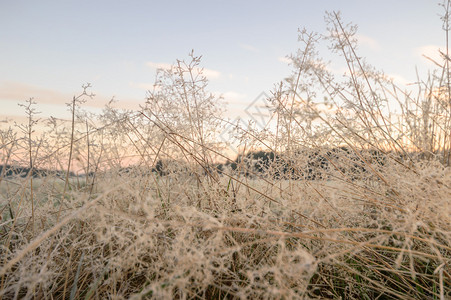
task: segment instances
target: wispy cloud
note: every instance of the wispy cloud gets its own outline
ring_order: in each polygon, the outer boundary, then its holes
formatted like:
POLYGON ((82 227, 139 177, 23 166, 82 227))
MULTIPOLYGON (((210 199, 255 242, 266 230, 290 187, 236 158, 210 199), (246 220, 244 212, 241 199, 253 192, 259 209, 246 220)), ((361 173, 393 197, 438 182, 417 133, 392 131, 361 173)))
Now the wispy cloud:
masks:
POLYGON ((241 93, 233 91, 228 91, 226 92, 213 92, 213 94, 217 97, 222 97, 222 98, 228 106, 228 110, 232 107, 234 107, 238 105, 240 105, 247 99, 248 95, 244 93, 241 93))
POLYGON ((363 46, 370 48, 371 50, 378 51, 382 48, 381 47, 378 41, 371 37, 366 35, 360 34, 356 34, 356 36, 354 36, 358 39, 358 43, 363 46))
POLYGON ((436 65, 431 60, 431 59, 437 63, 441 63, 443 59, 441 56, 440 51, 444 53, 444 47, 437 45, 425 45, 420 47, 419 47, 414 50, 414 54, 418 57, 422 57, 423 61, 433 65, 436 65))
POLYGON ((170 69, 172 67, 171 64, 163 63, 150 62, 146 62, 146 66, 147 66, 153 69, 170 69))
POLYGON ((332 65, 326 65, 325 68, 325 70, 331 73, 336 76, 341 76, 345 74, 349 73, 349 69, 348 68, 344 66, 332 65))
POLYGON ((25 124, 29 121, 27 117, 24 115, 19 116, 19 115, 10 114, 0 113, 0 127, 4 124, 10 124, 14 122, 15 122, 18 124, 25 124))
POLYGON ((142 83, 130 82, 129 85, 130 87, 147 91, 150 90, 154 90, 157 86, 151 83, 142 83))
POLYGON ((229 91, 222 94, 223 98, 227 101, 236 102, 245 99, 247 96, 247 94, 235 92, 233 91, 229 91))
POLYGON ((0 83, 0 100, 24 101, 31 98, 39 99, 40 102, 51 104, 63 104, 71 100, 71 95, 63 93, 57 91, 36 86, 18 82, 8 82, 10 81, 0 83))
POLYGON ((253 52, 258 52, 259 50, 255 47, 251 45, 247 44, 240 44, 240 47, 245 50, 253 52))
POLYGON ((281 62, 285 64, 288 64, 292 62, 293 61, 289 58, 285 56, 286 57, 279 57, 277 58, 279 62, 281 62))
POLYGON ((387 74, 386 76, 390 79, 394 81, 395 84, 408 85, 406 84, 412 83, 404 77, 398 74, 387 74))
MULTIPOLYGON (((202 74, 209 79, 215 79, 220 77, 221 76, 221 72, 215 70, 204 68, 196 68, 195 71, 202 74)), ((146 66, 147 66, 153 69, 163 69, 167 70, 171 68, 173 66, 170 64, 166 63, 146 62, 146 66)))
POLYGON ((245 116, 244 109, 249 103, 249 98, 247 94, 234 91, 228 91, 223 93, 217 92, 213 93, 217 96, 222 96, 223 100, 227 104, 226 108, 226 112, 224 113, 224 117, 232 118, 243 117, 245 116))
MULTIPOLYGON (((62 107, 66 110, 65 105, 72 100, 73 96, 81 93, 81 89, 71 94, 58 91, 24 83, 16 82, 0 82, 0 101, 11 101, 21 103, 30 98, 34 98, 38 104, 44 104, 57 105, 62 107)), ((110 101, 112 97, 96 94, 94 98, 83 104, 84 107, 98 108, 102 108, 110 101)), ((136 103, 141 102, 135 99, 116 99, 119 101, 115 107, 129 109, 137 107, 136 103)))
POLYGON ((203 68, 202 71, 202 72, 207 78, 211 79, 220 77, 221 73, 218 71, 210 69, 203 68))

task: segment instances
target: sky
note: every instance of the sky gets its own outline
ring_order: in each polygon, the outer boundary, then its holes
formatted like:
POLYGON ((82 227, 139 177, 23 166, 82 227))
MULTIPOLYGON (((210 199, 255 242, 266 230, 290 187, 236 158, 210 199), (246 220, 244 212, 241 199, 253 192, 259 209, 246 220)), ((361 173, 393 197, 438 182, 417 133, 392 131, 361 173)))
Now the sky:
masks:
POLYGON ((344 21, 357 24, 360 41, 359 54, 374 66, 402 84, 416 81, 416 68, 422 75, 434 66, 420 55, 434 56, 439 47, 443 48, 445 39, 440 16, 443 11, 436 0, 371 0, 223 1, 148 1, 86 0, 48 1, 0 0, 0 119, 24 116, 23 109, 17 105, 33 96, 43 116, 68 117, 65 103, 81 92, 81 86, 86 83, 92 83, 92 90, 97 96, 85 105, 97 112, 113 96, 123 108, 136 108, 145 101, 146 91, 153 86, 157 66, 174 63, 178 59, 187 59, 192 49, 196 55, 202 55, 202 65, 209 80, 208 90, 217 95, 222 95, 228 106, 227 118, 239 115, 263 92, 269 93, 276 83, 290 75, 291 69, 284 58, 301 47, 297 40, 299 27, 325 34, 326 27, 324 16, 326 11, 340 11, 344 21))

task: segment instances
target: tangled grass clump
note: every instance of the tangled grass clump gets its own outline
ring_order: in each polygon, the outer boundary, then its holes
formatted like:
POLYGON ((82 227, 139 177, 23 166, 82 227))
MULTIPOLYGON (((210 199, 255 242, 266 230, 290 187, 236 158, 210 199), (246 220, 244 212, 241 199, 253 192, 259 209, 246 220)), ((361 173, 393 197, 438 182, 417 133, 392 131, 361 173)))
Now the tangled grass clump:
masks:
POLYGON ((33 128, 37 125, 35 104, 31 99, 25 108, 30 122, 18 132, 13 128, 1 129, 0 218, 0 299, 214 299, 218 298, 271 299, 339 298, 346 299, 444 299, 451 296, 451 224, 450 220, 451 178, 451 109, 448 58, 444 57, 443 70, 425 83, 419 83, 419 97, 412 97, 367 65, 356 53, 355 28, 344 26, 338 13, 326 15, 329 33, 326 37, 301 30, 300 39, 306 46, 290 59, 295 70, 291 79, 279 85, 270 98, 275 130, 235 127, 242 151, 237 159, 228 157, 216 140, 217 130, 225 124, 217 98, 206 91, 207 81, 199 67, 200 59, 191 54, 191 62, 179 61, 172 68, 158 72, 156 85, 139 112, 117 111, 111 102, 97 119, 83 112, 80 106, 90 95, 88 85, 70 104, 72 119, 68 127, 64 121, 52 119, 39 137, 33 128), (350 69, 343 81, 336 80, 317 56, 315 45, 324 38, 331 42, 332 49, 343 57, 350 69), (394 116, 387 103, 398 103, 401 113, 394 116))

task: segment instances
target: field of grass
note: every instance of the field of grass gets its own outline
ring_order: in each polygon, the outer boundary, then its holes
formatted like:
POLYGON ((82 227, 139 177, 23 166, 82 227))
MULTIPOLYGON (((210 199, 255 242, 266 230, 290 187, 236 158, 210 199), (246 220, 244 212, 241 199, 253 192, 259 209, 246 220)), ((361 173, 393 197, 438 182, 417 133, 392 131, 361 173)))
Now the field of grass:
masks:
POLYGON ((92 96, 88 85, 70 104, 73 118, 70 122, 53 119, 45 121, 45 131, 33 131, 38 124, 32 99, 24 107, 30 122, 20 127, 0 127, 0 165, 61 171, 54 174, 10 174, 5 166, 0 173, 0 299, 348 299, 449 299, 451 295, 451 85, 448 58, 443 54, 442 67, 423 80, 418 79, 415 93, 397 86, 365 63, 356 52, 352 29, 344 25, 337 13, 326 14, 329 31, 327 38, 304 31, 299 33, 301 48, 292 58, 293 76, 276 87, 269 100, 274 122, 266 128, 237 125, 230 129, 239 156, 228 154, 218 136, 230 123, 222 118, 220 100, 208 92, 208 83, 199 66, 200 58, 190 54, 190 61, 180 61, 170 69, 159 71, 155 90, 150 92, 140 111, 118 111, 111 102, 99 116, 93 116, 83 111, 83 102, 92 96), (332 50, 340 54, 349 67, 347 75, 339 79, 333 77, 315 51, 319 42, 329 42, 332 50), (395 114, 390 106, 398 106, 395 114), (262 155, 248 155, 259 151, 262 155))

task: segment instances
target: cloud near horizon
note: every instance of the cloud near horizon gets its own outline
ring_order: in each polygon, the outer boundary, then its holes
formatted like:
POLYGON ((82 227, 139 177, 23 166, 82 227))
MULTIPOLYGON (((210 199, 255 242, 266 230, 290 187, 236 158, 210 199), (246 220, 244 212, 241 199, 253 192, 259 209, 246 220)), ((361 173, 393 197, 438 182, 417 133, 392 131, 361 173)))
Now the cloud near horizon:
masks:
POLYGON ((66 94, 61 92, 32 85, 18 82, 7 81, 0 83, 0 100, 10 100, 22 102, 27 100, 33 98, 43 103, 52 104, 63 104, 70 101, 72 97, 70 94, 66 94))
MULTIPOLYGON (((11 101, 19 103, 23 103, 28 99, 33 98, 37 102, 39 111, 39 104, 47 104, 61 106, 66 106, 66 103, 70 102, 74 96, 80 94, 82 90, 81 89, 75 93, 71 94, 59 91, 23 83, 19 82, 5 81, 0 83, 0 101, 11 101)), ((110 101, 112 97, 96 94, 94 89, 95 98, 87 100, 82 106, 88 108, 102 108, 110 101)), ((117 99, 118 101, 114 106, 118 108, 128 109, 135 108, 137 101, 133 99, 117 99)), ((18 106, 17 111, 17 115, 22 115, 23 110, 18 106)))

